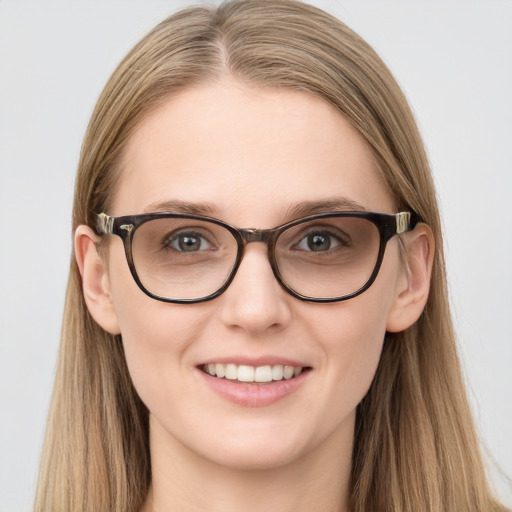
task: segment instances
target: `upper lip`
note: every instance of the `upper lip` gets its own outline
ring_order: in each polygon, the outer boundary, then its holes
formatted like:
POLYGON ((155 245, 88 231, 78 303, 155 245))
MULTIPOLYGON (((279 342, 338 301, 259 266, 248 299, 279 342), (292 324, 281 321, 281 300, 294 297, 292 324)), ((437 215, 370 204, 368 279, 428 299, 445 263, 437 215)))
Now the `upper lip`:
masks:
POLYGON ((298 367, 311 367, 307 363, 292 359, 278 356, 264 356, 253 358, 255 357, 239 356, 226 356, 222 357, 213 357, 201 362, 199 366, 206 364, 229 364, 244 365, 256 367, 280 365, 298 367))

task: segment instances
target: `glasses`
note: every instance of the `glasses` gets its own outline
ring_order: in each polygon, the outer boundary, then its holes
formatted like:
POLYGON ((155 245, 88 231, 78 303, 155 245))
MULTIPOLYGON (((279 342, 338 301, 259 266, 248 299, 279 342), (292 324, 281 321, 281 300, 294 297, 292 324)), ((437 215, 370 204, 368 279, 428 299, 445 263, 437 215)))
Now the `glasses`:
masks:
POLYGON ((112 217, 102 213, 97 216, 97 234, 110 234, 119 236, 123 242, 127 260, 133 278, 144 293, 157 300, 172 303, 197 303, 213 299, 225 291, 234 278, 242 260, 246 245, 255 242, 265 243, 268 247, 268 258, 275 277, 284 289, 299 300, 322 303, 341 301, 355 297, 369 288, 376 278, 382 262, 387 242, 396 235, 414 229, 419 220, 414 211, 389 214, 350 211, 320 213, 295 220, 271 229, 238 229, 220 220, 199 215, 170 212, 163 212, 117 217, 112 217))

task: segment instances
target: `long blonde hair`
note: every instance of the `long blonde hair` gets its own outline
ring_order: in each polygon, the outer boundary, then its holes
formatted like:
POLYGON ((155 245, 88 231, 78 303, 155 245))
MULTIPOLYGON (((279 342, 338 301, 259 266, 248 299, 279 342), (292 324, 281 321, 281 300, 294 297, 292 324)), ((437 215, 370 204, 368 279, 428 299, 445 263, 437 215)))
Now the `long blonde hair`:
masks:
MULTIPOLYGON (((369 143, 398 209, 413 209, 429 224, 435 236, 436 250, 429 301, 419 321, 405 332, 387 335, 377 373, 368 394, 358 406, 351 478, 351 507, 354 512, 381 511, 478 511, 503 510, 490 495, 463 384, 448 304, 440 222, 435 191, 423 145, 406 99, 385 65, 368 44, 338 20, 316 8, 291 0, 244 0, 225 3, 217 8, 197 7, 183 10, 159 24, 131 51, 114 72, 99 99, 84 140, 78 168, 72 224, 94 226, 94 214, 107 210, 117 180, 119 155, 143 117, 176 92, 195 84, 212 82, 227 74, 250 85, 307 91, 324 99, 349 120, 369 143)), ((93 321, 83 301, 79 271, 72 257, 58 367, 46 435, 35 506, 37 511, 139 511, 145 501, 151 480, 148 435, 148 413, 131 384, 120 337, 107 334, 93 321)))

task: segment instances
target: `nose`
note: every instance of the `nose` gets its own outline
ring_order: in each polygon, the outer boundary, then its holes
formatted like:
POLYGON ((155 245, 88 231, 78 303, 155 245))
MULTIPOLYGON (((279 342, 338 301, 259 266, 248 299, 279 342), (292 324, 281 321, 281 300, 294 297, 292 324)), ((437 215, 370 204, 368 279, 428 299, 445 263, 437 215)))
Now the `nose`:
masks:
POLYGON ((285 328, 290 322, 292 315, 289 301, 294 299, 284 291, 276 279, 274 275, 268 259, 266 243, 253 243, 247 246, 242 261, 232 282, 222 296, 223 306, 221 317, 224 324, 232 328, 239 328, 253 335, 271 330, 278 331, 285 328))

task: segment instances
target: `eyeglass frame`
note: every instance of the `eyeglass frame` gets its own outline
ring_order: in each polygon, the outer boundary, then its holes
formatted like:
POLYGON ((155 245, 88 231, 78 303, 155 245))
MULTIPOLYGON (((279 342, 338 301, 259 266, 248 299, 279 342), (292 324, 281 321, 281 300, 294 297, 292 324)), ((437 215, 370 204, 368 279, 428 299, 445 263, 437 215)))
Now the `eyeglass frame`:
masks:
POLYGON ((118 235, 122 240, 129 269, 136 283, 145 294, 152 298, 163 302, 180 304, 191 303, 199 303, 209 301, 221 295, 229 286, 233 280, 243 259, 245 248, 248 243, 261 242, 267 245, 269 263, 275 277, 280 285, 289 293, 296 298, 304 301, 316 303, 329 303, 345 301, 361 294, 373 284, 381 267, 387 243, 396 235, 412 231, 421 220, 414 211, 404 211, 394 214, 390 214, 362 211, 336 211, 319 213, 299 218, 273 228, 264 229, 248 228, 237 228, 221 220, 207 216, 177 212, 157 212, 115 217, 102 213, 96 215, 96 232, 99 236, 106 235, 118 235), (133 259, 132 242, 134 234, 138 228, 147 222, 163 218, 180 218, 210 222, 228 230, 237 242, 237 255, 230 273, 221 287, 213 293, 203 297, 191 299, 174 299, 155 294, 147 289, 142 283, 137 273, 133 259), (355 291, 343 296, 322 298, 310 297, 299 293, 289 286, 280 273, 275 254, 276 242, 282 232, 296 225, 320 219, 334 217, 341 217, 360 218, 370 221, 377 227, 380 237, 377 259, 372 273, 364 285, 355 291))

